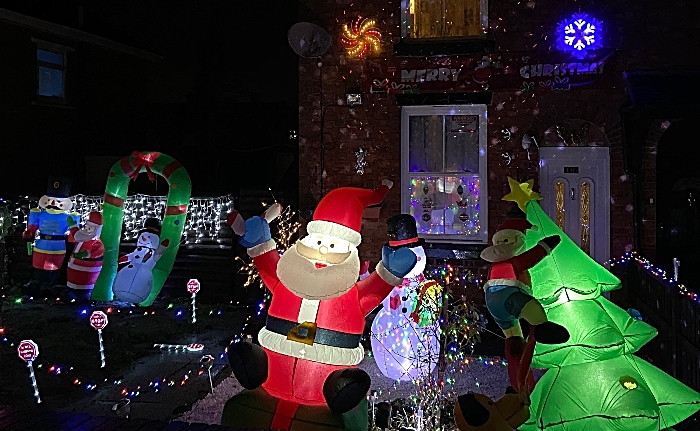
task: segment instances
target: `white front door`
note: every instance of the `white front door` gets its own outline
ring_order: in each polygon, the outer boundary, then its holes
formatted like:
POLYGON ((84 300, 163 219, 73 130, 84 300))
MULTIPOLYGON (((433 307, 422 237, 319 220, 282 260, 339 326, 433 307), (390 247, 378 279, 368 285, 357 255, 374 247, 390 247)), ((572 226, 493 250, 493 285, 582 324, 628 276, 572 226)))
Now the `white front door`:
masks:
POLYGON ((540 163, 540 188, 544 199, 540 201, 543 209, 569 237, 597 262, 603 264, 609 259, 610 251, 610 164, 609 147, 539 147, 540 163))

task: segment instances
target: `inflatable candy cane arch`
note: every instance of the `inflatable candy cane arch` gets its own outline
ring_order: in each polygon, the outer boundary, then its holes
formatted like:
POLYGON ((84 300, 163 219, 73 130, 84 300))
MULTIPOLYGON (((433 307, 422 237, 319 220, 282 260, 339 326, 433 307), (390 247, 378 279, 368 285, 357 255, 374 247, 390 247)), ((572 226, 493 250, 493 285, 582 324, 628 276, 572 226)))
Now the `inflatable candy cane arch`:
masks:
POLYGON ((168 196, 159 239, 167 242, 167 248, 152 269, 152 289, 146 300, 136 305, 149 307, 154 301, 171 271, 184 230, 186 217, 191 193, 191 182, 188 174, 182 165, 171 157, 159 152, 140 152, 136 151, 114 164, 109 173, 104 199, 103 214, 104 222, 101 237, 105 247, 103 266, 92 293, 91 300, 110 301, 114 299, 112 287, 117 273, 119 249, 124 212, 124 207, 127 197, 129 182, 145 171, 151 181, 155 180, 154 174, 161 175, 168 183, 168 196))

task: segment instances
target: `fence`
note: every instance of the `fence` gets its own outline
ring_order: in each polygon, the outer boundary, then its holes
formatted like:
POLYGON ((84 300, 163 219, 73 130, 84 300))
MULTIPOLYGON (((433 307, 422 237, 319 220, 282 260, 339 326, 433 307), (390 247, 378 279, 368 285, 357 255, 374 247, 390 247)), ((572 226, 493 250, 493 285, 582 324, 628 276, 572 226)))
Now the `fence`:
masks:
POLYGON ((633 254, 616 266, 621 267, 614 272, 621 278, 629 295, 630 305, 640 311, 645 321, 658 329, 658 335, 643 347, 640 353, 650 359, 655 365, 693 389, 700 391, 700 302, 697 294, 691 292, 645 260, 633 254))

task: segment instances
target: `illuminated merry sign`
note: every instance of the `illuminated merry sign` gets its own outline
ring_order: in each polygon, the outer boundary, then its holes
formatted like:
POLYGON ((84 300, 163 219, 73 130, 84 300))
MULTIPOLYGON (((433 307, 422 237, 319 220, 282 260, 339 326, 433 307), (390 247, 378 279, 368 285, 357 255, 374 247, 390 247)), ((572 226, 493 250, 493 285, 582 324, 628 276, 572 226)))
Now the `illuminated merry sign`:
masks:
POLYGON ((557 31, 557 47, 559 50, 572 52, 576 57, 583 57, 588 51, 600 48, 602 47, 602 35, 603 25, 602 21, 598 20, 583 13, 578 13, 569 18, 559 23, 557 31))

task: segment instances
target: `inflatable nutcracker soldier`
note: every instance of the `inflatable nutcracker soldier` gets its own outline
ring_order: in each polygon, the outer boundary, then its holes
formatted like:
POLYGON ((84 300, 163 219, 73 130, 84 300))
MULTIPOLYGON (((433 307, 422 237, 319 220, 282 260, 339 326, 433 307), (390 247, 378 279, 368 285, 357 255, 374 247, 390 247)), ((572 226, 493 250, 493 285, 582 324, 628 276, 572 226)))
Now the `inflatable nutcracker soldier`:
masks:
POLYGON ((76 224, 80 222, 79 213, 71 212, 73 205, 72 200, 68 197, 71 185, 70 180, 65 178, 49 178, 47 193, 39 199, 38 207, 30 209, 26 230, 21 234, 25 240, 34 240, 31 250, 32 256, 32 273, 31 280, 24 286, 28 294, 37 294, 42 291, 49 291, 57 281, 65 258, 67 233, 69 229, 67 218, 72 218, 76 224))

